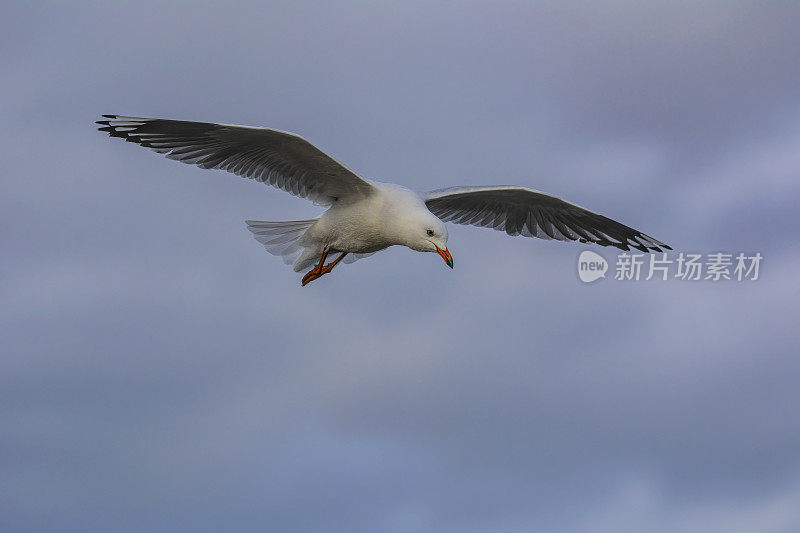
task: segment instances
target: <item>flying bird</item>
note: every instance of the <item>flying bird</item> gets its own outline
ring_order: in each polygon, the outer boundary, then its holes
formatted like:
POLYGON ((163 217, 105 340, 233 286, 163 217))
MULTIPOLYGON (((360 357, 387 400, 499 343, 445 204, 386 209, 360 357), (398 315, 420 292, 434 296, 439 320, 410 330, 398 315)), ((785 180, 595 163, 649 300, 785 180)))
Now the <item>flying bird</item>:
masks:
POLYGON ((268 128, 112 115, 103 115, 99 130, 150 149, 173 159, 207 169, 220 169, 273 186, 328 208, 321 216, 312 219, 291 221, 246 221, 247 227, 269 252, 280 256, 298 272, 310 268, 302 279, 302 286, 328 273, 341 261, 348 263, 395 245, 404 245, 416 251, 437 253, 451 269, 453 258, 447 246, 448 234, 444 222, 486 227, 516 235, 613 246, 622 250, 661 251, 670 247, 656 239, 604 216, 545 193, 519 186, 462 186, 419 192, 397 185, 362 178, 300 136, 268 128))

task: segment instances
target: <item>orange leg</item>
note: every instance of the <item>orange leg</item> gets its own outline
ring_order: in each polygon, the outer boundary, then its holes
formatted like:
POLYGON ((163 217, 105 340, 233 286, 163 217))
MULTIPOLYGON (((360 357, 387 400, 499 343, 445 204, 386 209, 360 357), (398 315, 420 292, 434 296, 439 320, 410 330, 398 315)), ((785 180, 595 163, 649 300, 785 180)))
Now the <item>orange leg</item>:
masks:
POLYGON ((326 265, 322 268, 322 274, 320 275, 328 273, 338 264, 347 253, 343 252, 337 259, 330 263, 326 265))
POLYGON ((304 286, 311 281, 321 276, 324 262, 327 256, 327 246, 323 250, 323 251, 319 261, 302 279, 302 286, 304 286))
POLYGON ((337 259, 326 265, 323 264, 327 256, 327 247, 323 252, 319 262, 302 278, 302 285, 304 286, 314 280, 331 271, 341 260, 346 254, 346 252, 341 253, 337 259))

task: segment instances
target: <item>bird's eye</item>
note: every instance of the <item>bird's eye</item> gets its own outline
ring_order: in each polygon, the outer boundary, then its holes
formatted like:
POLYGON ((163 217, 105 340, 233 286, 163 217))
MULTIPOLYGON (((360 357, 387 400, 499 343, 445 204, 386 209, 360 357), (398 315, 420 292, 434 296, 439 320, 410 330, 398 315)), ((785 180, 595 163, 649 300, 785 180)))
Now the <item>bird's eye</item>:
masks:
POLYGON ((429 228, 426 232, 428 236, 432 236, 434 235, 434 231, 430 229, 429 228))

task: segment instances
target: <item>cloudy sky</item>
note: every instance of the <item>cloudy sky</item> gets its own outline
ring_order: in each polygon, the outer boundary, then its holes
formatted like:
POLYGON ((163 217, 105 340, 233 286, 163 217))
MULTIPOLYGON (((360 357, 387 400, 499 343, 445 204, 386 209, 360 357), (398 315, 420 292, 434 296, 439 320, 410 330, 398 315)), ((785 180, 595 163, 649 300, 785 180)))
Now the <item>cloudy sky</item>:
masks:
MULTIPOLYGON (((250 4, 6 3, 0 26, 0 140, 3 146, 0 204, 0 523, 2 531, 84 531, 209 530, 448 532, 609 531, 800 531, 800 344, 797 338, 800 164, 800 6, 794 3, 542 3, 454 2, 250 4), (364 176, 423 190, 457 184, 519 184, 550 192, 629 224, 685 252, 761 253, 764 257, 758 281, 579 281, 575 261, 585 246, 511 237, 484 229, 449 226, 453 271, 434 255, 395 248, 342 268, 303 289, 296 274, 252 239, 242 221, 315 217, 320 208, 279 191, 217 171, 200 171, 98 133, 92 124, 102 112, 267 126, 299 133, 364 176)), ((593 247, 613 264, 612 251, 593 247)))

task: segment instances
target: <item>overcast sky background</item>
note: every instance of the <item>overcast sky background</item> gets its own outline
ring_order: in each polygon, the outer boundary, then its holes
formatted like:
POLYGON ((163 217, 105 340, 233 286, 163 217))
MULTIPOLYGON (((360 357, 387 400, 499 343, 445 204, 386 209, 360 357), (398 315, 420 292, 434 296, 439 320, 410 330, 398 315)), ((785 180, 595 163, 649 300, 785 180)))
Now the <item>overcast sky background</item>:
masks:
POLYGON ((453 2, 257 4, 5 3, 0 21, 0 140, 0 530, 85 531, 209 530, 448 532, 609 531, 800 531, 800 343, 797 335, 798 305, 800 152, 800 5, 794 3, 543 3, 453 2), (93 129, 101 112, 267 126, 299 133, 364 176, 423 190, 458 184, 519 184, 550 192, 629 224, 685 252, 762 252, 764 260, 758 282, 600 282, 584 286, 576 276, 579 251, 590 248, 615 261, 609 249, 521 238, 469 227, 449 226, 454 271, 436 256, 395 248, 346 266, 304 288, 294 272, 253 240, 242 221, 315 217, 320 208, 259 183, 176 163, 93 129))

